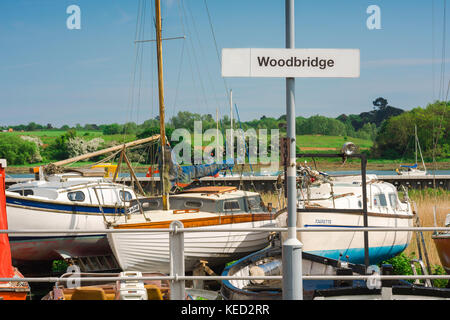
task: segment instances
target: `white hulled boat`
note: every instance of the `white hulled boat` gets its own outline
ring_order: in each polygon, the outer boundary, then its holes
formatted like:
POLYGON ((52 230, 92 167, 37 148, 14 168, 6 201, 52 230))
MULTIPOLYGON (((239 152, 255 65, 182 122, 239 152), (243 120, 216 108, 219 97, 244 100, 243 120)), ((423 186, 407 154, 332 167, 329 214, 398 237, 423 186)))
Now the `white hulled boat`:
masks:
MULTIPOLYGON (((117 229, 148 229, 150 232, 108 233, 108 238, 117 261, 124 271, 169 272, 169 233, 151 232, 155 228, 167 229, 173 221, 179 221, 183 223, 184 228, 205 227, 214 228, 218 230, 225 228, 254 228, 275 226, 276 221, 272 220, 272 214, 262 205, 259 194, 250 192, 242 191, 227 187, 209 187, 191 190, 180 195, 174 195, 169 198, 168 194, 170 189, 169 168, 170 151, 166 142, 163 73, 161 21, 161 8, 160 1, 156 0, 155 4, 158 75, 161 159, 161 171, 162 197, 142 204, 143 210, 155 208, 157 210, 147 210, 144 215, 135 216, 123 223, 116 223, 113 227, 117 229)), ((210 265, 219 264, 261 249, 269 243, 269 232, 232 232, 207 232, 185 233, 184 237, 185 259, 185 270, 189 271, 201 260, 207 260, 210 265)))
MULTIPOLYGON (((125 271, 137 271, 169 273, 169 233, 155 232, 150 231, 156 228, 168 229, 172 221, 180 221, 184 228, 210 228, 217 229, 275 227, 277 222, 262 203, 261 197, 258 193, 239 190, 233 187, 199 187, 170 197, 170 210, 163 210, 162 198, 150 198, 141 202, 146 215, 134 215, 125 223, 118 223, 111 226, 116 229, 129 229, 131 232, 109 233, 108 237, 111 247, 120 266, 125 271), (132 233, 132 229, 149 229, 149 232, 132 233)), ((190 271, 202 260, 206 260, 212 266, 236 259, 263 248, 269 244, 270 231, 255 232, 231 231, 219 232, 209 231, 207 232, 185 232, 184 237, 185 271, 190 271)))
MULTIPOLYGON (((297 226, 304 228, 330 227, 338 229, 364 226, 362 187, 362 179, 360 175, 350 176, 331 177, 320 173, 309 168, 301 168, 299 176, 308 183, 298 190, 298 209, 314 208, 317 212, 298 212, 297 226), (338 209, 362 209, 359 213, 342 211, 338 209), (337 209, 337 212, 320 212, 320 208, 337 209)), ((413 223, 413 213, 407 197, 401 201, 394 185, 378 180, 376 175, 367 175, 367 189, 368 227, 411 227, 413 223)), ((352 263, 364 263, 364 232, 331 232, 298 232, 298 238, 303 244, 303 251, 309 253, 338 260, 341 255, 345 257, 352 263)), ((388 232, 368 232, 368 239, 370 264, 378 263, 396 255, 403 251, 411 241, 412 231, 390 231, 388 232)), ((281 223, 285 224, 284 219, 280 215, 281 223)))
MULTIPOLYGON (((51 175, 42 180, 24 182, 10 186, 6 192, 7 209, 9 229, 14 230, 104 230, 106 218, 111 221, 122 218, 130 200, 136 199, 136 195, 132 188, 111 181, 104 178, 104 169, 96 171, 81 172, 72 172, 51 175)), ((105 233, 81 234, 72 234, 14 233, 9 236, 13 259, 20 262, 35 261, 49 261, 62 258, 111 254, 105 233)))

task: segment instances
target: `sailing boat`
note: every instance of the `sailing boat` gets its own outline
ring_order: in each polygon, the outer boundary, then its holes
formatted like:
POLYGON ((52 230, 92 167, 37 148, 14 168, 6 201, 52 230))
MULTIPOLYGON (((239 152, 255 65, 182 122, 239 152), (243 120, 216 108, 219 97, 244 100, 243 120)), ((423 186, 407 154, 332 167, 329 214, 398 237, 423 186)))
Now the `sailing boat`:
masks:
POLYGON ((422 154, 417 134, 417 127, 415 124, 415 164, 413 165, 402 165, 401 164, 400 169, 396 169, 397 174, 399 175, 416 176, 422 176, 427 174, 426 168, 422 154), (423 166, 423 170, 418 169, 418 155, 417 151, 419 150, 423 166))
MULTIPOLYGON (((162 197, 150 198, 141 204, 145 211, 145 215, 134 215, 124 223, 113 223, 111 227, 115 229, 130 230, 131 232, 109 233, 108 240, 118 263, 123 271, 137 271, 170 273, 169 237, 167 233, 151 232, 151 230, 168 228, 172 221, 182 221, 184 228, 204 228, 223 229, 272 227, 276 225, 276 220, 272 219, 272 213, 264 206, 259 193, 237 190, 233 187, 206 187, 187 190, 179 194, 169 197, 170 183, 170 167, 168 163, 171 154, 166 141, 165 130, 162 47, 161 22, 161 7, 160 0, 155 0, 157 53, 161 151, 162 168, 161 169, 162 197), (150 232, 132 232, 137 229, 148 229, 150 232)), ((207 260, 210 266, 223 263, 263 248, 268 245, 270 232, 266 231, 256 232, 229 231, 225 232, 208 232, 185 233, 184 249, 185 253, 185 271, 191 271, 201 260, 207 260)))
MULTIPOLYGON (((129 201, 136 199, 137 195, 132 188, 105 178, 105 168, 100 166, 94 169, 63 169, 59 166, 91 157, 122 150, 123 155, 126 148, 153 141, 159 138, 159 134, 151 137, 112 147, 50 164, 46 168, 53 168, 54 173, 44 174, 45 169, 41 167, 39 173, 39 179, 15 184, 6 189, 6 204, 10 230, 36 230, 35 233, 14 234, 10 235, 9 240, 11 244, 12 257, 17 265, 23 266, 50 267, 52 260, 60 259, 99 256, 107 256, 112 254, 105 233, 96 232, 91 234, 42 233, 41 230, 104 230, 106 216, 111 220, 123 219, 129 201)), ((127 165, 129 160, 124 156, 127 165)), ((117 169, 114 176, 117 177, 117 169)))

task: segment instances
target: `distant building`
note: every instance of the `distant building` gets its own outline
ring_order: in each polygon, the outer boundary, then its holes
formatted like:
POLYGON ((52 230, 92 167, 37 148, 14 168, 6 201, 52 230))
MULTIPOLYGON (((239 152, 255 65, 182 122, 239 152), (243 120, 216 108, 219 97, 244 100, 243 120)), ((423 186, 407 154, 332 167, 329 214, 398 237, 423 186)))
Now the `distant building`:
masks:
POLYGON ((9 128, 8 131, 9 132, 13 132, 14 131, 13 128, 9 128))

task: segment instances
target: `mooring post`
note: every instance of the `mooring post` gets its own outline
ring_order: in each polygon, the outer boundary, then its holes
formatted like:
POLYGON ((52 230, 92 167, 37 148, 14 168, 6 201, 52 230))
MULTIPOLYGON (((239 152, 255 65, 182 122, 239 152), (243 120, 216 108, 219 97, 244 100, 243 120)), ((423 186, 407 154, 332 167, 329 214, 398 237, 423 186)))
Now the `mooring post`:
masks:
MULTIPOLYGON (((170 225, 170 229, 174 230, 169 233, 170 264, 170 276, 177 278, 181 276, 185 276, 184 253, 184 232, 177 232, 177 229, 183 228, 183 224, 179 221, 173 221, 170 225)), ((185 300, 185 281, 176 279, 171 281, 170 290, 170 296, 171 300, 185 300)))
MULTIPOLYGON (((282 249, 283 271, 283 299, 288 300, 303 300, 302 271, 302 244, 297 238, 297 234, 296 230, 297 224, 297 201, 296 178, 296 141, 295 118, 295 78, 286 78, 286 102, 287 134, 288 142, 290 145, 290 151, 289 158, 286 170, 287 172, 287 191, 288 235, 287 239, 283 243, 282 249)), ((295 48, 294 0, 286 0, 286 48, 291 49, 295 48)))
MULTIPOLYGON (((362 182, 361 180, 362 186, 363 208, 363 225, 366 229, 368 226, 368 218, 367 195, 367 180, 366 175, 367 163, 367 159, 365 155, 361 154, 361 166, 362 182)), ((364 260, 366 271, 370 264, 369 247, 369 234, 366 230, 364 233, 364 260)))

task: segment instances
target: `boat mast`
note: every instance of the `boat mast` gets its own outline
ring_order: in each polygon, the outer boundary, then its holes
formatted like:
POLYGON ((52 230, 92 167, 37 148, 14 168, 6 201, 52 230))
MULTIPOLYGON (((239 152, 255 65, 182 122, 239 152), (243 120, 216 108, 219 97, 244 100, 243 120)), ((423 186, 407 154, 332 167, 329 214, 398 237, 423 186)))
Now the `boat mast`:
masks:
POLYGON ((415 125, 415 164, 417 164, 417 145, 418 141, 417 132, 417 125, 415 125))
POLYGON ((216 106, 216 149, 215 153, 216 163, 218 162, 219 156, 219 122, 218 108, 216 106))
POLYGON ((158 72, 159 103, 160 129, 161 148, 162 164, 162 172, 160 172, 160 180, 162 191, 163 210, 168 210, 168 195, 166 183, 164 176, 166 168, 165 159, 166 138, 165 129, 165 117, 164 96, 163 73, 162 44, 161 17, 161 9, 160 0, 155 0, 156 29, 157 56, 158 72))
MULTIPOLYGON (((233 106, 232 99, 232 91, 230 88, 230 129, 231 135, 232 147, 233 149, 231 150, 234 150, 234 145, 233 132, 233 111, 232 104, 233 106)), ((234 156, 234 151, 233 152, 233 158, 234 156)))

